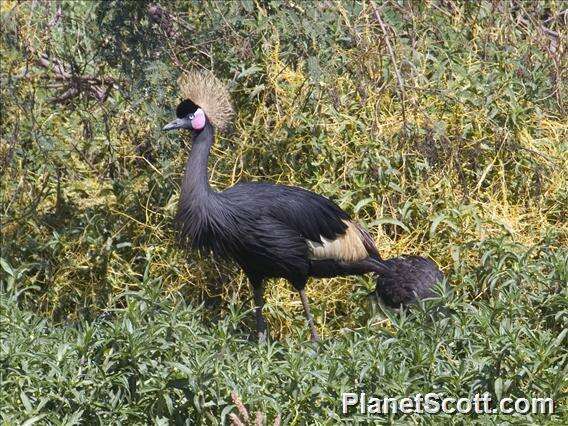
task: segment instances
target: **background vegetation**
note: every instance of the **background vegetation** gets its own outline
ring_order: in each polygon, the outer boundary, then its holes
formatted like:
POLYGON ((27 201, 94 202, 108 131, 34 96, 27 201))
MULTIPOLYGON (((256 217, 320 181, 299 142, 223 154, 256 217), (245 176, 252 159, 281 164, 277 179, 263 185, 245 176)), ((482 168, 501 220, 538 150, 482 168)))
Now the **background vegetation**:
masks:
MULTIPOLYGON (((6 1, 1 1, 1 166, 0 415, 5 423, 128 423, 227 422, 238 410, 230 395, 234 389, 251 412, 262 411, 271 422, 332 424, 340 420, 340 392, 358 390, 395 397, 435 391, 456 397, 487 391, 495 397, 551 396, 556 402, 556 415, 547 417, 473 416, 466 422, 566 422, 568 235, 568 121, 566 115, 566 11, 564 2, 386 2, 324 1, 315 3, 268 1, 201 2, 93 1, 6 1), (389 312, 373 315, 364 296, 373 288, 372 277, 312 281, 308 293, 324 342, 316 347, 309 344, 299 298, 285 281, 272 282, 268 289, 266 313, 274 342, 262 346, 249 339, 254 326, 247 281, 235 266, 180 251, 172 228, 188 137, 160 132, 179 100, 175 81, 184 68, 209 68, 230 85, 237 113, 232 129, 218 138, 210 164, 212 183, 221 189, 241 180, 269 180, 302 186, 330 196, 369 228, 385 258, 407 252, 435 258, 448 278, 453 292, 401 316, 389 312)), ((464 417, 401 415, 379 418, 380 422, 464 422, 464 417)))

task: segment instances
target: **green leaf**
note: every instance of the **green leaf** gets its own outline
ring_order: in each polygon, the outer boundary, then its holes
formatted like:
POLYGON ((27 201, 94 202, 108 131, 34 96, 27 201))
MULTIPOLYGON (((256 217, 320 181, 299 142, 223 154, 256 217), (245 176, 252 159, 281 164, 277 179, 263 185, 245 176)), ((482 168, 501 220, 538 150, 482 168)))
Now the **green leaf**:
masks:
POLYGON ((356 214, 364 207, 374 201, 374 198, 370 197, 359 201, 355 206, 354 209, 354 213, 356 214))
POLYGON ((503 385, 503 381, 501 377, 498 377, 494 382, 494 390, 498 400, 501 400, 502 398, 503 385))
POLYGON ((33 409, 33 407, 29 399, 26 394, 22 391, 20 393, 20 398, 23 405, 27 412, 31 412, 33 409))
POLYGON ((398 220, 394 218, 383 218, 370 222, 369 227, 375 226, 379 226, 385 224, 390 224, 395 225, 400 227, 407 232, 410 232, 410 230, 405 224, 398 220))
POLYGON ((9 264, 4 258, 0 257, 0 265, 5 272, 12 277, 14 277, 14 272, 12 268, 9 264))
POLYGON ((34 424, 45 417, 46 417, 47 414, 40 414, 42 415, 37 415, 33 417, 28 419, 23 423, 22 422, 22 426, 30 426, 34 424))
POLYGON ((80 424, 80 423, 84 410, 78 410, 71 414, 70 416, 66 416, 63 421, 63 425, 70 426, 80 424))
POLYGON ((568 332, 568 328, 564 328, 561 332, 556 338, 553 344, 555 346, 560 346, 562 343, 568 332))

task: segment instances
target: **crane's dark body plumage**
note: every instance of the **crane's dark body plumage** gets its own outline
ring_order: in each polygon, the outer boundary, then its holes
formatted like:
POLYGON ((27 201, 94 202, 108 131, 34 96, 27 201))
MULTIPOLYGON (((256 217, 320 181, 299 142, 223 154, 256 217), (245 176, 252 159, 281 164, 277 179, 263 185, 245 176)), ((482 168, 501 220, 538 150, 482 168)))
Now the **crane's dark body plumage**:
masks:
POLYGON ((261 338, 266 336, 266 325, 262 315, 264 282, 268 278, 286 278, 299 292, 314 341, 318 339, 304 290, 308 277, 329 277, 373 272, 379 275, 379 281, 385 285, 384 296, 390 301, 407 300, 413 287, 418 296, 427 294, 426 288, 434 276, 428 275, 427 281, 414 280, 411 274, 423 272, 418 261, 410 261, 411 269, 406 259, 400 267, 400 260, 382 261, 373 240, 366 230, 351 220, 348 215, 331 200, 302 188, 264 183, 241 183, 221 192, 214 191, 209 185, 207 166, 210 150, 214 140, 214 129, 212 123, 222 126, 232 111, 227 99, 214 78, 193 74, 185 79, 184 91, 191 96, 177 107, 178 118, 165 126, 163 130, 184 129, 192 130, 192 148, 185 168, 176 220, 182 243, 187 247, 235 260, 242 268, 251 282, 256 306, 257 327, 261 338), (409 278, 408 285, 401 285, 396 276, 409 278), (209 107, 205 110, 213 119, 209 121, 202 110, 203 104, 209 107), (217 95, 210 98, 212 91, 217 95))
MULTIPOLYGON (((322 238, 333 240, 344 233, 348 227, 344 221, 350 217, 329 199, 301 188, 267 183, 240 183, 224 191, 216 192, 209 187, 207 173, 207 160, 213 137, 213 127, 208 123, 205 128, 195 136, 191 154, 187 162, 177 218, 183 242, 192 248, 235 260, 253 281, 279 277, 286 278, 299 290, 303 289, 309 276, 325 276, 348 275, 355 265, 342 263, 332 259, 322 260, 310 259, 307 239, 321 244, 322 238)), ((372 271, 372 262, 363 262, 358 266, 358 270, 372 271)), ((370 254, 378 256, 373 246, 370 254)))

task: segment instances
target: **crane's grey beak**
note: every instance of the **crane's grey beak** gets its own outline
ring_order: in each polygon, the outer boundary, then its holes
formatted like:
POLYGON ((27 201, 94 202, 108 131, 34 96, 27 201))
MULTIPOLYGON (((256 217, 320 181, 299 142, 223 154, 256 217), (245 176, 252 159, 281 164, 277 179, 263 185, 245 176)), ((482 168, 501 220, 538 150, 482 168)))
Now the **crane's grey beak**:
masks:
POLYGON ((191 130, 192 129, 191 120, 190 120, 186 118, 176 118, 176 119, 172 121, 165 126, 164 126, 162 130, 166 131, 170 130, 181 129, 187 129, 191 130))

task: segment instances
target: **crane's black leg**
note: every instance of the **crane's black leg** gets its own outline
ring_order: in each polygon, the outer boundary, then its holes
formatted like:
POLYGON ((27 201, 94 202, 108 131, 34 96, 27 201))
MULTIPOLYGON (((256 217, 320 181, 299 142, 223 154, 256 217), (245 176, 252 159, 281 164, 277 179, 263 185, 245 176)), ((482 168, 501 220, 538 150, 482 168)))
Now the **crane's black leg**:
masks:
POLYGON ((258 338, 260 342, 264 342, 267 337, 267 329, 266 322, 263 316, 262 311, 264 304, 264 283, 262 279, 250 279, 254 297, 255 305, 255 310, 256 322, 258 338))
POLYGON ((303 290, 299 290, 300 295, 305 314, 307 320, 310 328, 311 334, 311 340, 315 342, 320 340, 319 336, 315 327, 312 316, 310 310, 307 297, 305 293, 305 289, 301 289, 303 290))

